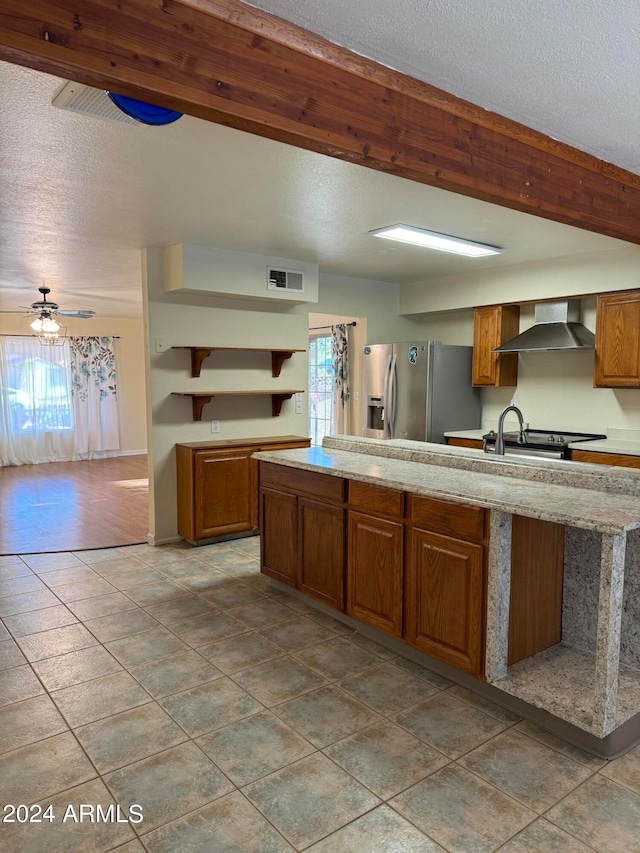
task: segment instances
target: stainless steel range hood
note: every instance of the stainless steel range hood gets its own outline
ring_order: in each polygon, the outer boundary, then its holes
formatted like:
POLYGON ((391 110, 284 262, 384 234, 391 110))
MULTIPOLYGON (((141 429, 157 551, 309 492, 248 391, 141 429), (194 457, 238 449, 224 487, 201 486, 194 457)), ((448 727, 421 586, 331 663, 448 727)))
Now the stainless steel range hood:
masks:
POLYGON ((580 300, 565 300, 560 302, 548 302, 535 304, 535 325, 494 350, 499 353, 558 350, 563 349, 585 349, 594 347, 595 337, 593 333, 580 323, 580 300))

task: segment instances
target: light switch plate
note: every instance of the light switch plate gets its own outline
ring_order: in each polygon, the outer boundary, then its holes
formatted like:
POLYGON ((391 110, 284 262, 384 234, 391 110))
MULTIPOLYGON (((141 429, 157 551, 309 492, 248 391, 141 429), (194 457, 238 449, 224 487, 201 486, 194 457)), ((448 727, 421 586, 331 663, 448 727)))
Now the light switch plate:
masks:
POLYGON ((295 395, 295 414, 303 414, 303 409, 302 394, 297 392, 295 395))
POLYGON ((219 433, 220 429, 219 420, 215 419, 211 421, 211 433, 219 433))
POLYGON ((169 340, 165 337, 156 337, 154 341, 155 347, 155 352, 160 353, 166 351, 169 347, 169 340))

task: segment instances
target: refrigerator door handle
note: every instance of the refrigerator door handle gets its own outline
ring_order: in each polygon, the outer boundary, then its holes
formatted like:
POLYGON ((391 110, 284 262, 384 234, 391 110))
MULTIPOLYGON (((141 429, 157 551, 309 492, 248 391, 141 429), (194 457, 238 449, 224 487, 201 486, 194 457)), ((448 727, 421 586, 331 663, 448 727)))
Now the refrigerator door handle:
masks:
POLYGON ((397 358, 395 352, 391 359, 389 374, 388 421, 389 425, 389 438, 393 438, 395 434, 397 415, 397 377, 396 366, 397 358))
POLYGON ((384 438, 386 439, 391 437, 390 431, 391 427, 390 416, 390 380, 393 357, 390 355, 386 369, 383 393, 384 395, 384 438))

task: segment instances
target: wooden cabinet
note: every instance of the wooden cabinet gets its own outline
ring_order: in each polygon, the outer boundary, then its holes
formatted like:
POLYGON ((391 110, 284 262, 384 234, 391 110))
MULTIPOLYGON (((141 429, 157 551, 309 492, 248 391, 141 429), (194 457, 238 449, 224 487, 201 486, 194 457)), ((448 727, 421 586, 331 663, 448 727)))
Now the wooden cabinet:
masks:
POLYGON ((575 461, 584 462, 594 464, 610 465, 640 469, 640 456, 634 456, 626 454, 620 454, 604 452, 588 451, 573 449, 571 451, 571 459, 575 461))
POLYGON ((474 314, 474 331, 472 385, 477 386, 515 386, 517 382, 518 353, 495 353, 491 351, 519 334, 519 306, 503 306, 497 305, 476 308, 474 314))
POLYGON ((482 440, 470 439, 465 439, 449 437, 447 440, 447 445, 452 446, 463 447, 472 449, 476 449, 483 450, 483 444, 482 440))
POLYGON ((623 388, 640 388, 640 290, 636 290, 599 296, 597 301, 594 375, 594 387, 623 388))
POLYGON ((406 635, 407 641, 419 649, 464 671, 479 675, 483 669, 484 605, 484 578, 482 546, 443 536, 414 527, 411 536, 411 557, 408 564, 406 586, 407 592, 406 635))
POLYGON ((327 475, 265 462, 260 462, 261 571, 265 574, 299 589, 306 594, 336 609, 344 610, 345 564, 345 517, 344 500, 345 480, 327 475))
POLYGON ((426 498, 410 496, 410 509, 409 552, 405 567, 405 639, 422 651, 471 674, 481 675, 484 669, 485 585, 485 550, 484 545, 485 511, 480 508, 426 498))
POLYGON ((347 580, 347 613, 394 637, 401 637, 403 626, 403 553, 404 525, 403 520, 404 494, 398 491, 350 481, 349 486, 347 580))
POLYGON ((256 462, 250 457, 258 449, 279 449, 310 446, 309 439, 293 436, 278 436, 248 440, 204 442, 176 445, 178 530, 181 536, 193 543, 245 532, 258 531, 258 474, 256 462))

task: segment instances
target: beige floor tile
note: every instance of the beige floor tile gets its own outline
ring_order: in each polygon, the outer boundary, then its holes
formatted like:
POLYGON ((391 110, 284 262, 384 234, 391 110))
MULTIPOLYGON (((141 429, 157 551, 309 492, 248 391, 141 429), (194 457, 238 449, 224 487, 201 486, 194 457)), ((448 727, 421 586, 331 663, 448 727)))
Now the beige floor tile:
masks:
POLYGON ((411 786, 448 763, 449 759, 386 719, 324 749, 326 754, 379 797, 386 800, 411 786))
POLYGON ((164 580, 159 582, 134 587, 126 590, 125 594, 133 601, 140 606, 145 606, 162 602, 173 599, 179 598, 188 594, 187 590, 169 580, 164 580))
POLYGON ((313 646, 293 654, 295 658, 316 671, 325 678, 329 680, 337 680, 354 674, 370 667, 380 665, 380 658, 357 645, 345 637, 338 637, 315 646, 313 646))
POLYGON ((9 752, 0 757, 0 774, 3 802, 17 804, 21 803, 30 804, 87 781, 97 776, 96 771, 71 733, 66 732, 9 752))
POLYGON ((258 633, 266 639, 286 652, 294 652, 336 637, 335 632, 322 626, 305 616, 300 616, 259 630, 258 633))
POLYGON ((283 656, 283 651, 254 633, 245 633, 203 647, 199 647, 198 652, 227 674, 231 674, 268 661, 283 656))
POLYGON ((128 672, 121 671, 114 674, 76 685, 53 693, 52 698, 69 724, 73 728, 104 718, 130 708, 145 704, 151 701, 151 697, 135 680, 128 672))
POLYGON ((307 853, 446 853, 446 851, 386 805, 382 805, 368 813, 309 848, 307 853))
POLYGON ((0 707, 31 698, 45 692, 40 682, 29 665, 23 665, 0 671, 0 707))
POLYGON ((167 628, 160 627, 153 630, 120 639, 106 644, 106 648, 126 667, 136 667, 146 663, 176 654, 183 651, 187 651, 189 647, 167 628))
POLYGON ((135 609, 112 614, 87 621, 83 623, 100 642, 104 643, 156 628, 160 625, 153 617, 143 610, 135 609))
POLYGON ((411 706, 435 694, 437 689, 427 682, 414 676, 390 663, 383 663, 378 666, 364 671, 339 682, 340 687, 352 694, 383 715, 389 715, 411 706))
POLYGON ((0 598, 40 590, 46 590, 47 588, 43 582, 35 575, 29 574, 11 578, 0 575, 0 598))
POLYGON ((404 712, 396 715, 394 721, 422 740, 428 743, 451 758, 457 758, 506 729, 506 724, 448 695, 448 691, 443 691, 404 712))
POLYGON ((68 625, 78 621, 75 615, 66 606, 60 604, 44 609, 3 618, 4 624, 12 635, 16 638, 68 625))
POLYGON ((225 613, 211 609, 209 613, 199 616, 195 616, 181 622, 171 625, 171 630, 185 642, 195 648, 246 632, 245 626, 225 613))
POLYGON ((7 669, 25 664, 27 660, 16 642, 12 639, 0 640, 0 670, 7 669))
POLYGON ((453 685, 448 692, 449 695, 461 700, 489 715, 503 722, 513 724, 520 721, 521 717, 513 712, 459 685, 453 685))
POLYGON ((640 745, 633 750, 620 758, 608 763, 601 771, 602 775, 619 783, 631 789, 640 795, 640 745))
POLYGON ((69 608, 79 619, 84 621, 127 610, 135 609, 137 605, 121 592, 115 592, 111 594, 74 602, 70 604, 69 608))
POLYGON ((226 677, 162 699, 160 703, 168 712, 191 737, 196 737, 263 710, 263 706, 226 677))
POLYGON ((499 853, 593 853, 593 848, 585 846, 582 842, 566 833, 541 817, 531 824, 500 848, 499 853))
POLYGON ((82 581, 95 580, 99 578, 99 575, 95 573, 92 569, 84 565, 78 565, 78 566, 50 571, 42 575, 42 579, 53 591, 57 588, 82 581))
POLYGON ((334 686, 328 686, 305 694, 273 708, 273 712, 288 725, 303 736, 317 748, 323 748, 380 720, 379 715, 347 693, 334 686))
POLYGON ((187 740, 187 736, 179 726, 154 702, 112 716, 76 729, 75 733, 80 743, 100 773, 103 774, 135 762, 187 740))
POLYGON ((26 659, 33 662, 79 650, 97 644, 96 638, 82 624, 77 623, 41 632, 16 639, 26 659))
POLYGON ((81 682, 101 677, 117 671, 122 668, 116 659, 104 648, 98 645, 32 663, 38 676, 49 691, 59 690, 81 682))
POLYGON ((268 707, 279 704, 327 684, 324 679, 307 667, 290 657, 284 657, 270 661, 236 673, 232 676, 233 680, 258 700, 268 707))
POLYGON ((535 818, 535 813, 457 765, 451 763, 390 801, 390 805, 432 838, 452 853, 491 853, 535 818))
POLYGON ((0 753, 7 752, 66 731, 68 727, 49 697, 44 694, 27 700, 0 708, 0 753))
POLYGON ((459 763, 535 811, 541 813, 575 788, 592 773, 588 768, 526 736, 510 730, 501 734, 459 759, 459 763))
POLYGON ((596 774, 544 815, 548 820, 602 853, 640 853, 640 796, 633 792, 600 775, 596 774))
POLYGON ((148 832, 204 805, 232 791, 234 786, 193 742, 187 742, 107 775, 105 781, 119 803, 136 803, 142 806, 144 821, 137 829, 139 833, 148 832))
MULTIPOLYGON (((102 781, 95 779, 40 802, 45 809, 50 803, 55 820, 51 822, 3 825, 3 853, 70 853, 86 853, 104 853, 135 838, 133 831, 128 823, 118 823, 114 820, 106 822, 92 822, 85 818, 82 822, 78 818, 80 805, 101 805, 105 811, 111 805, 115 806, 115 802, 102 781), (70 807, 75 818, 70 817, 63 823, 63 818, 70 807)), ((128 813, 123 808, 123 815, 128 813)))
POLYGON ((146 664, 140 667, 132 668, 131 673, 154 698, 161 698, 221 678, 223 674, 218 668, 208 662, 196 652, 190 650, 179 654, 146 664))
POLYGON ((322 754, 316 753, 245 787, 243 791, 250 800, 294 847, 302 849, 340 828, 379 804, 380 800, 322 754))
POLYGON ((62 602, 68 604, 75 602, 111 594, 115 592, 115 588, 104 579, 96 575, 95 579, 81 581, 57 587, 56 586, 55 593, 62 602))
POLYGON ((214 607, 199 597, 194 595, 188 595, 188 596, 153 605, 149 605, 144 609, 155 619, 162 624, 167 626, 184 621, 185 619, 209 613, 214 612, 214 607))
POLYGON ((282 603, 269 599, 262 599, 232 608, 228 611, 229 615, 241 622, 249 628, 254 629, 266 627, 296 617, 296 612, 282 603))
POLYGON ((68 552, 31 554, 21 556, 22 561, 32 569, 38 573, 71 567, 75 567, 84 565, 83 561, 73 554, 68 552))
POLYGON ((239 792, 233 792, 194 812, 144 836, 145 847, 152 853, 176 853, 182 851, 193 853, 260 853, 287 853, 294 850, 282 837, 239 792))
POLYGON ((4 619, 11 616, 39 610, 55 606, 60 604, 60 599, 52 592, 45 587, 45 588, 31 592, 27 592, 0 598, 0 617, 4 619))
POLYGON ((527 720, 523 720, 514 727, 513 729, 529 736, 584 765, 594 771, 604 766, 606 761, 591 754, 573 745, 553 734, 527 720))
POLYGON ((263 712, 218 730, 199 739, 198 744, 231 780, 237 786, 243 786, 286 766, 315 751, 310 744, 270 712, 263 712))

